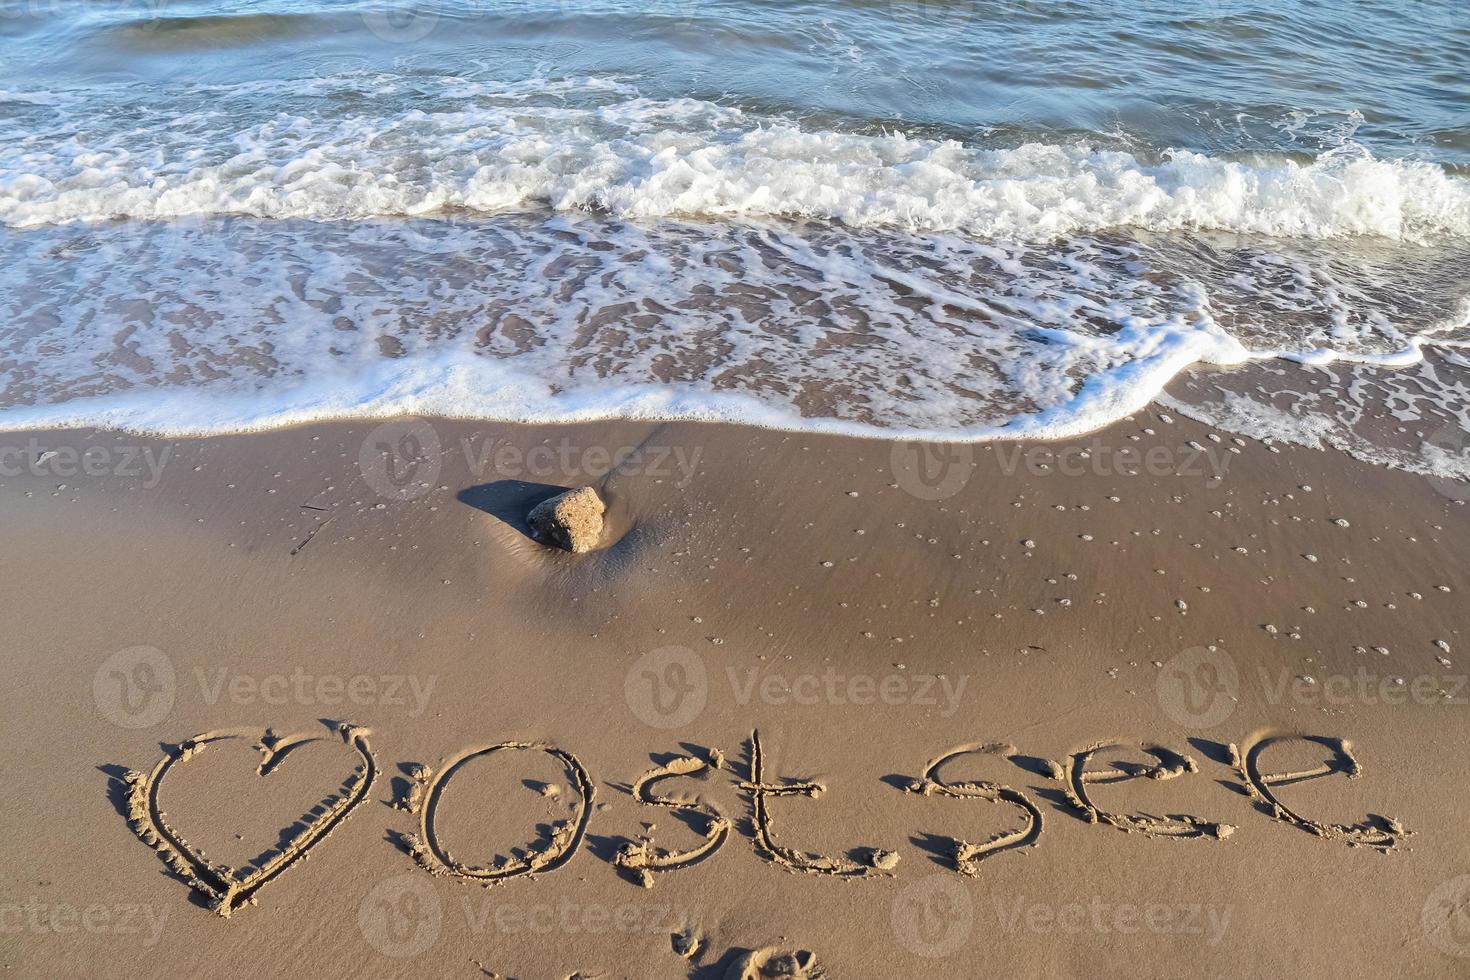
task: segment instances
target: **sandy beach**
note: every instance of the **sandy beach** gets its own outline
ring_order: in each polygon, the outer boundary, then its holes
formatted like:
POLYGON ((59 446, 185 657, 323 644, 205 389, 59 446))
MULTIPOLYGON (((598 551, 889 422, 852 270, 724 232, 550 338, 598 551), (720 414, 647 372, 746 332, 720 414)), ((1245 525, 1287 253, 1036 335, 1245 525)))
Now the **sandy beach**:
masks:
POLYGON ((1470 854, 1464 786, 1470 757, 1470 3, 935 0, 0 0, 0 619, 4 625, 0 980, 183 978, 625 980, 1172 979, 1470 978, 1470 854))
POLYGON ((1368 466, 1339 453, 1269 446, 1151 410, 1073 442, 930 446, 689 423, 526 426, 434 419, 319 424, 261 434, 169 441, 95 430, 8 434, 0 492, 7 532, 7 792, 0 957, 9 975, 614 977, 863 976, 1459 976, 1470 954, 1462 779, 1470 710, 1464 665, 1465 487, 1368 466), (536 501, 573 486, 594 486, 609 506, 598 550, 574 556, 531 541, 523 519, 536 501))

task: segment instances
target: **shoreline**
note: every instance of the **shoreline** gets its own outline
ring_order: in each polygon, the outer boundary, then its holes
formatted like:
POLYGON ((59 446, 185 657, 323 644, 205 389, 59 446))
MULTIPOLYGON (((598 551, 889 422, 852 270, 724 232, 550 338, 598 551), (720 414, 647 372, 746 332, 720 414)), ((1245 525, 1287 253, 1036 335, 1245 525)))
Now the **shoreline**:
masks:
MULTIPOLYGON (((492 359, 466 366, 449 354, 430 362, 430 368, 390 382, 399 369, 392 360, 378 365, 344 409, 294 407, 241 424, 258 395, 210 396, 206 389, 146 391, 77 399, 37 409, 0 408, 0 440, 7 441, 0 476, 16 476, 15 440, 23 435, 32 444, 42 434, 103 432, 161 443, 261 436, 313 427, 370 426, 410 417, 442 422, 453 428, 559 429, 679 426, 743 429, 796 438, 813 437, 867 443, 965 447, 1097 443, 1098 437, 1141 416, 1179 416, 1228 440, 1247 439, 1286 448, 1345 452, 1361 463, 1445 482, 1470 482, 1470 463, 1463 452, 1469 422, 1444 401, 1465 385, 1465 360, 1454 353, 1465 341, 1413 338, 1418 374, 1345 356, 1325 365, 1273 353, 1232 367, 1203 361, 1156 371, 1169 377, 1163 385, 1106 412, 1112 421, 1101 424, 1086 414, 1056 424, 1055 419, 1078 409, 1053 408, 1005 422, 942 430, 878 426, 868 422, 822 417, 797 417, 742 392, 697 392, 664 385, 624 386, 615 402, 579 413, 553 405, 562 395, 509 384, 508 369, 492 359), (486 389, 497 392, 493 404, 516 404, 501 417, 483 404, 475 414, 435 411, 486 389), (222 411, 224 420, 185 427, 150 424, 146 418, 207 416, 222 411), (542 405, 547 418, 527 417, 526 404, 542 405), (94 402, 93 416, 75 406, 94 402), (1344 368, 1346 383, 1329 368, 1344 368), (136 405, 147 405, 149 414, 139 415, 136 405), (724 410, 709 408, 714 398, 724 410)), ((339 397, 333 379, 324 379, 320 389, 339 397)))

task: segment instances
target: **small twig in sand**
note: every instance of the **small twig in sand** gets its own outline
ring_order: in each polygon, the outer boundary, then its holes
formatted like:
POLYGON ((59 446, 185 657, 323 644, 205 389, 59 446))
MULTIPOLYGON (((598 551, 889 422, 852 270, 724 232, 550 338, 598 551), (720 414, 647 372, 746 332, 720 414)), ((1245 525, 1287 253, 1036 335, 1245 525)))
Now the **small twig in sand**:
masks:
POLYGON ((322 521, 297 545, 288 553, 292 556, 299 554, 316 535, 319 531, 332 521, 337 515, 333 514, 322 521))

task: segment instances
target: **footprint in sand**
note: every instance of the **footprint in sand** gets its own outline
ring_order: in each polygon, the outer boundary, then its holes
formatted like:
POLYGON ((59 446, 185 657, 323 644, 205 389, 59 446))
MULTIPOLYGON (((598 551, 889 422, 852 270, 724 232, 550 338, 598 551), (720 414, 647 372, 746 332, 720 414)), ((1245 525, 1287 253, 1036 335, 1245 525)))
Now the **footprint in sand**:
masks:
POLYGON ((816 980, 827 975, 817 964, 815 954, 805 949, 790 950, 781 947, 771 946, 747 952, 736 959, 725 973, 725 980, 803 980, 816 980))
POLYGON ((336 729, 343 741, 357 753, 360 762, 339 789, 297 822, 305 829, 285 841, 245 875, 222 863, 211 862, 176 829, 168 824, 159 805, 159 789, 171 771, 198 758, 209 745, 228 740, 255 739, 262 758, 256 773, 264 778, 281 766, 293 749, 324 738, 301 735, 278 737, 268 729, 233 728, 207 732, 185 741, 163 758, 149 773, 129 771, 124 778, 128 788, 129 825, 142 840, 159 852, 166 865, 207 898, 211 909, 226 918, 245 903, 254 904, 257 892, 303 858, 349 816, 367 797, 378 771, 368 740, 369 729, 344 723, 336 729))

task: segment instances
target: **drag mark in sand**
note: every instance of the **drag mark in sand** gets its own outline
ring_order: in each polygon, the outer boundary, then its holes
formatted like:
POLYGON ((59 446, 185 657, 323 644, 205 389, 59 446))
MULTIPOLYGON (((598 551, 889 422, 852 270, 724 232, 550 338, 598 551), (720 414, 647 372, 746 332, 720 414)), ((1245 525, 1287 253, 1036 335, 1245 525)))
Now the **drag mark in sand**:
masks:
POLYGON ((589 823, 594 795, 594 786, 584 766, 571 753, 549 744, 512 741, 462 751, 451 759, 436 773, 421 767, 413 771, 414 783, 402 808, 420 813, 420 834, 404 836, 411 857, 424 869, 435 876, 452 876, 490 886, 508 878, 552 872, 565 864, 577 853, 589 823), (533 849, 525 860, 502 860, 494 867, 471 866, 455 859, 437 836, 435 821, 445 787, 459 770, 473 759, 508 750, 541 751, 559 762, 579 795, 572 819, 553 822, 550 839, 544 847, 533 849))
POLYGON ((672 808, 677 812, 697 814, 704 819, 704 843, 683 852, 657 848, 647 835, 637 842, 627 844, 614 856, 615 865, 632 873, 645 888, 653 887, 655 871, 668 871, 691 866, 714 854, 726 841, 732 824, 713 804, 691 798, 653 795, 654 786, 664 781, 687 776, 698 776, 723 768, 725 760, 721 752, 716 748, 710 752, 708 761, 686 756, 677 757, 666 764, 647 771, 632 786, 632 796, 642 804, 672 808))
MULTIPOLYGON (((331 514, 326 518, 318 522, 305 537, 305 538, 290 550, 289 555, 294 556, 302 552, 318 533, 335 518, 336 514, 331 514)), ((304 509, 319 510, 324 509, 302 504, 304 509)))
POLYGON ((1387 854, 1414 832, 1405 829, 1396 819, 1372 816, 1358 824, 1339 824, 1318 822, 1296 812, 1280 801, 1272 788, 1324 777, 1339 772, 1351 779, 1358 778, 1363 772, 1349 741, 1340 737, 1293 734, 1267 734, 1258 736, 1242 752, 1233 744, 1229 746, 1230 759, 1240 775, 1250 795, 1272 813, 1275 819, 1300 828, 1323 839, 1342 842, 1351 847, 1367 846, 1387 854), (1262 769, 1262 756, 1268 747, 1291 741, 1309 742, 1323 746, 1333 755, 1321 765, 1310 769, 1266 774, 1262 769))
POLYGON ((949 783, 939 774, 942 767, 951 761, 970 754, 1000 755, 1009 759, 1018 753, 1014 746, 1001 743, 970 743, 952 749, 930 761, 926 766, 921 777, 905 787, 905 791, 926 796, 937 794, 959 799, 978 799, 1009 804, 1022 811, 1026 818, 1025 824, 1017 829, 1000 832, 979 844, 957 839, 952 840, 952 855, 956 870, 967 876, 976 876, 978 863, 984 859, 1009 850, 1022 850, 1038 845, 1043 829, 1042 812, 1025 794, 1011 787, 991 781, 980 780, 949 783))
POLYGON ((881 876, 896 863, 896 856, 891 852, 873 849, 873 864, 866 865, 846 859, 805 852, 781 846, 774 841, 772 820, 767 803, 768 796, 802 796, 818 799, 827 787, 817 782, 766 783, 762 748, 758 731, 752 731, 749 741, 749 779, 739 785, 741 789, 751 794, 753 831, 757 848, 775 864, 791 872, 852 878, 881 876), (878 867, 879 862, 887 867, 878 867))
POLYGON ((171 769, 197 758, 210 743, 252 737, 263 757, 256 773, 264 778, 280 766, 292 749, 323 738, 302 735, 279 737, 269 729, 230 728, 207 732, 185 741, 167 755, 148 773, 129 771, 124 777, 128 790, 129 825, 144 842, 158 851, 167 866, 210 900, 210 909, 227 918, 244 903, 254 904, 257 891, 307 855, 353 812, 368 795, 378 770, 368 740, 369 728, 343 723, 335 727, 338 734, 359 756, 360 761, 338 792, 330 795, 298 822, 304 827, 243 877, 234 867, 209 861, 204 852, 191 846, 185 837, 167 823, 159 804, 159 788, 171 769))
POLYGON ((1116 813, 1102 810, 1091 799, 1087 788, 1089 784, 1109 784, 1141 778, 1163 781, 1198 772, 1198 766, 1194 759, 1163 746, 1117 739, 1104 739, 1072 754, 1059 776, 1068 799, 1089 823, 1105 823, 1125 832, 1177 839, 1204 838, 1222 840, 1230 836, 1236 828, 1229 824, 1210 821, 1188 814, 1176 814, 1164 816, 1116 813), (1158 760, 1156 765, 1116 762, 1114 772, 1086 769, 1088 762, 1097 752, 1116 748, 1136 749, 1158 760))

